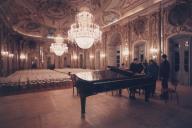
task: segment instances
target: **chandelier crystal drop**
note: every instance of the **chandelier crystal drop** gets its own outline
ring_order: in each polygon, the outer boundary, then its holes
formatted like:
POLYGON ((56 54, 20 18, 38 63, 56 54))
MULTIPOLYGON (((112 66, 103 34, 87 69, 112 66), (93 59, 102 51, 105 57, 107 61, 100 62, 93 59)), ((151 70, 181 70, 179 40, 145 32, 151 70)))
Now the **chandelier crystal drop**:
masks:
POLYGON ((75 41, 79 47, 83 49, 87 49, 91 47, 95 41, 97 41, 102 38, 101 37, 102 32, 100 31, 100 27, 96 24, 93 23, 93 19, 94 19, 92 14, 88 11, 86 10, 84 10, 82 11, 76 15, 76 21, 75 23, 71 25, 71 28, 68 32, 68 38, 72 41, 74 42, 75 41))
POLYGON ((52 43, 50 47, 50 51, 53 52, 58 56, 62 56, 64 52, 65 53, 69 51, 68 50, 67 44, 61 43, 59 43, 55 42, 57 43, 52 43))

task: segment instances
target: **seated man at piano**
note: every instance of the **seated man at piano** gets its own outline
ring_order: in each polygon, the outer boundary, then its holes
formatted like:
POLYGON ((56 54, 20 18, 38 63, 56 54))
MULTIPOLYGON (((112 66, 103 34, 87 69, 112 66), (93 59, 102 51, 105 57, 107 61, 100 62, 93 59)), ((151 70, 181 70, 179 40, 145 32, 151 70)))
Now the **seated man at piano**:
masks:
POLYGON ((134 58, 133 62, 130 64, 130 71, 132 71, 134 73, 141 73, 143 71, 143 67, 141 63, 139 63, 137 58, 134 58))
MULTIPOLYGON (((128 69, 134 73, 134 74, 138 74, 142 72, 143 70, 143 68, 141 64, 139 63, 137 58, 134 58, 133 62, 130 64, 130 69, 128 69)), ((135 95, 136 89, 132 88, 128 89, 130 90, 129 98, 131 99, 135 99, 135 95)))

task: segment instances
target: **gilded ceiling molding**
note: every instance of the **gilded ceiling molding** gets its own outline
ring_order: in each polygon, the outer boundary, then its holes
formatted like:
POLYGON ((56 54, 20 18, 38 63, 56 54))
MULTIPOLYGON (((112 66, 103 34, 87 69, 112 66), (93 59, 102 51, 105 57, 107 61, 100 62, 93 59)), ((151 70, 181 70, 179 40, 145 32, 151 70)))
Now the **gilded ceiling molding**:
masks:
POLYGON ((37 35, 26 33, 21 30, 17 29, 19 28, 13 27, 13 30, 18 33, 25 36, 39 38, 44 38, 40 35, 37 35))

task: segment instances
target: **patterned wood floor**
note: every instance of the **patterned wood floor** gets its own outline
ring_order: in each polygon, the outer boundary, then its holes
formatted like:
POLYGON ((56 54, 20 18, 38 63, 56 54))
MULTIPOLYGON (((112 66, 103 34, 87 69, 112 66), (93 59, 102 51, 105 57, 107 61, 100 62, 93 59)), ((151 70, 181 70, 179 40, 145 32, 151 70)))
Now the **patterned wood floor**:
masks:
POLYGON ((180 97, 180 103, 178 106, 174 100, 168 102, 167 104, 160 100, 158 96, 151 99, 150 103, 144 103, 144 96, 137 96, 137 100, 129 100, 127 97, 127 91, 124 89, 122 97, 116 96, 111 96, 111 92, 103 93, 93 96, 87 98, 87 111, 85 120, 80 118, 80 101, 78 96, 72 96, 72 89, 68 89, 58 90, 39 92, 8 96, 4 96, 0 97, 0 128, 182 128, 190 128, 192 125, 192 88, 184 87, 179 87, 180 97))

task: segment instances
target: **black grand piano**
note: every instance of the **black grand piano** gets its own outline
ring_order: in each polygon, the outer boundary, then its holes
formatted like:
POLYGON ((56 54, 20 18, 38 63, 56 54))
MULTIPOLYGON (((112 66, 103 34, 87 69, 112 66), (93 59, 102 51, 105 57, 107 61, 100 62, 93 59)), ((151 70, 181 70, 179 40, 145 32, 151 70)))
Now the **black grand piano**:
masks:
POLYGON ((81 103, 81 116, 84 117, 85 117, 85 111, 86 101, 86 97, 97 94, 97 93, 104 92, 112 90, 115 90, 127 88, 141 88, 145 90, 145 101, 148 101, 150 93, 150 89, 153 84, 151 77, 143 74, 134 74, 125 70, 121 70, 116 68, 111 68, 110 66, 110 70, 95 71, 85 72, 75 74, 76 78, 76 86, 79 91, 81 103))

